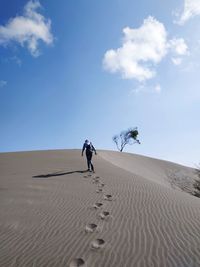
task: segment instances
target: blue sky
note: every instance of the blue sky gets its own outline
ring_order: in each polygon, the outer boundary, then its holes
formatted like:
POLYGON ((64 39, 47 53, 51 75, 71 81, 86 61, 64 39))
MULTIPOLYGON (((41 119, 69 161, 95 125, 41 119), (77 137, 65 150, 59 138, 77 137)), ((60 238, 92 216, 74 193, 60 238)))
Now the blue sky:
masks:
POLYGON ((92 0, 46 1, 48 0, 33 1, 15 0, 17 1, 0 0, 0 122, 1 126, 0 139, 0 152, 49 149, 81 148, 83 141, 87 138, 91 140, 97 149, 116 149, 111 137, 128 128, 138 126, 141 145, 127 146, 126 151, 172 161, 191 166, 197 164, 200 160, 200 125, 199 121, 200 107, 199 71, 200 53, 200 37, 199 33, 200 17, 200 0, 179 0, 175 1, 145 0, 137 1, 125 0, 96 1, 92 0))

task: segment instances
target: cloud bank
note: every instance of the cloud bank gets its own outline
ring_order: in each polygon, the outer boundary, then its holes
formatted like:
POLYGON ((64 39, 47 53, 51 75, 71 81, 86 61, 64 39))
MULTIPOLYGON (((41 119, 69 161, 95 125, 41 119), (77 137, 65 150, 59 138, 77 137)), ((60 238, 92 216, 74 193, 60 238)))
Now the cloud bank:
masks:
POLYGON ((180 19, 176 22, 181 25, 185 24, 188 20, 198 15, 200 15, 200 0, 185 0, 184 3, 184 8, 182 14, 179 15, 180 19))
POLYGON ((0 26, 0 44, 5 46, 13 42, 19 43, 22 47, 27 47, 30 52, 32 56, 36 57, 40 55, 39 48, 39 41, 43 41, 45 44, 50 45, 53 41, 53 36, 51 32, 51 21, 39 13, 38 14, 38 10, 41 6, 39 1, 30 1, 24 6, 24 11, 22 16, 18 16, 14 18, 11 18, 5 26, 0 26))
POLYGON ((184 39, 180 38, 174 38, 168 41, 167 32, 164 25, 153 17, 150 16, 146 19, 145 19, 141 27, 134 29, 127 27, 123 29, 124 36, 122 41, 122 45, 120 48, 108 50, 105 54, 103 60, 103 65, 106 70, 112 73, 120 73, 123 79, 135 79, 141 82, 153 78, 156 74, 155 66, 162 61, 167 54, 172 53, 174 58, 182 56, 186 54, 188 49, 184 39))

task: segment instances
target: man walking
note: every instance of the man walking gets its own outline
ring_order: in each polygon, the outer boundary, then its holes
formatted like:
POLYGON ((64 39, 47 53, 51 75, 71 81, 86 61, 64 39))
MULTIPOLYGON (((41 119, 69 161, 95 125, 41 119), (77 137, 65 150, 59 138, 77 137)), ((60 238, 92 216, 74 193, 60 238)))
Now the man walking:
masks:
POLYGON ((92 144, 93 143, 89 142, 89 140, 85 140, 84 145, 83 143, 82 153, 82 157, 83 155, 84 150, 86 150, 87 165, 88 167, 87 171, 94 172, 94 167, 92 163, 92 159, 93 151, 95 152, 95 155, 97 155, 96 150, 92 144))

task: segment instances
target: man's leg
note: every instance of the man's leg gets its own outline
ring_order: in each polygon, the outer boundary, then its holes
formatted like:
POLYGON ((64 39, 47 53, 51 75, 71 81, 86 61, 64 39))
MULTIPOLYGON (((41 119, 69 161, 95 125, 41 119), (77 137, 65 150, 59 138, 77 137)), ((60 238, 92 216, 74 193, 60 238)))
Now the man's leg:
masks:
POLYGON ((94 173, 94 167, 91 161, 91 169, 94 173))
POLYGON ((91 155, 90 163, 91 167, 91 169, 94 173, 94 167, 92 163, 92 153, 91 155))
POLYGON ((91 164, 91 156, 88 152, 88 154, 86 154, 87 160, 88 170, 90 170, 91 164))
POLYGON ((88 172, 90 169, 90 161, 87 156, 87 160, 88 172))

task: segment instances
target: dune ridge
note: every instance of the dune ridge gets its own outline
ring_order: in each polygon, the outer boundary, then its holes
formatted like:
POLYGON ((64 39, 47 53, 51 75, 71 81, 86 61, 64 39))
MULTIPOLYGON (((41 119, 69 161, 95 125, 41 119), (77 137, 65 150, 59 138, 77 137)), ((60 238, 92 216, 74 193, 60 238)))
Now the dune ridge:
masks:
POLYGON ((0 266, 86 266, 99 267, 166 266, 190 266, 195 267, 200 266, 200 200, 182 191, 173 189, 168 180, 166 173, 173 168, 194 178, 192 169, 172 163, 151 159, 145 157, 109 151, 100 151, 94 159, 96 170, 95 175, 84 172, 86 165, 80 150, 59 150, 57 151, 42 151, 0 154, 0 241, 0 266), (109 216, 105 220, 100 217, 101 212, 109 212, 109 216), (112 195, 108 199, 104 198, 107 195, 112 195), (103 191, 97 192, 100 187, 103 191), (90 231, 85 231, 88 226, 90 231))

